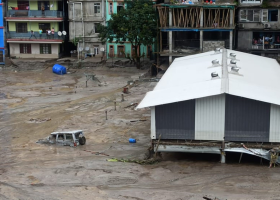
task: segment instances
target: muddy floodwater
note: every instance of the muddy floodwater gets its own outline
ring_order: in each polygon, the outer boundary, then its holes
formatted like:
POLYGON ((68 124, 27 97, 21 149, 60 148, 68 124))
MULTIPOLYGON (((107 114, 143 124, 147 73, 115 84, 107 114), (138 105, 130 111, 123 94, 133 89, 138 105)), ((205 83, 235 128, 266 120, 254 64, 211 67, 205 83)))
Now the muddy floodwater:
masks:
POLYGON ((0 70, 0 200, 12 199, 35 200, 85 199, 100 200, 192 200, 207 198, 215 199, 280 199, 280 167, 268 169, 268 162, 244 155, 239 165, 239 155, 227 155, 227 164, 220 164, 218 155, 185 154, 181 153, 166 153, 162 155, 162 161, 151 165, 140 165, 135 163, 121 162, 108 162, 107 159, 115 158, 136 159, 143 159, 150 145, 150 109, 134 110, 132 104, 139 103, 146 93, 154 88, 155 82, 140 82, 129 88, 129 93, 124 95, 124 102, 121 97, 123 87, 131 80, 137 80, 145 71, 132 68, 114 68, 99 67, 90 69, 78 69, 66 75, 60 76, 52 73, 51 68, 26 71, 12 68, 0 70), (35 143, 40 139, 47 137, 51 132, 57 131, 76 130, 83 130, 87 140, 85 145, 76 147, 42 144, 35 143), (87 88, 84 72, 95 74, 99 81, 89 80, 87 88), (128 138, 135 138, 137 142, 133 144, 128 142, 128 138), (116 111, 113 103, 116 102, 116 111), (107 110, 107 121, 105 116, 107 110))

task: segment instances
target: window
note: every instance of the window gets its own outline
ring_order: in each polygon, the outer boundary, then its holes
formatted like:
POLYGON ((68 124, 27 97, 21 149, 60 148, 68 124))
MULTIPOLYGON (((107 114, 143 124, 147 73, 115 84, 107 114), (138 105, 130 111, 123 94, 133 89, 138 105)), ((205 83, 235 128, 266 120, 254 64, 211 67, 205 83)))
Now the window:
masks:
POLYGON ((100 23, 94 23, 94 27, 95 33, 99 33, 99 29, 100 23))
POLYGON ((99 54, 99 46, 94 46, 94 54, 97 55, 99 54))
POLYGON ((268 20, 268 10, 262 10, 262 20, 263 22, 267 22, 268 20))
POLYGON ((117 12, 118 12, 124 8, 124 4, 122 3, 118 3, 117 8, 117 12))
POLYGON ((18 5, 17 3, 18 7, 18 10, 29 10, 29 2, 27 1, 17 1, 18 5))
POLYGON ((65 134, 66 138, 66 140, 73 140, 73 138, 72 134, 65 134))
POLYGON ((20 44, 20 53, 25 54, 31 54, 31 44, 20 44))
POLYGON ((120 58, 124 58, 125 56, 125 49, 124 45, 118 45, 117 49, 118 53, 118 57, 120 58))
POLYGON ((278 20, 278 10, 268 10, 268 18, 270 22, 277 22, 278 20))
POLYGON ((241 3, 261 3, 261 0, 241 0, 241 3))
POLYGON ((50 24, 51 23, 39 23, 39 29, 42 29, 42 32, 45 33, 46 33, 46 30, 50 30, 51 29, 50 24))
POLYGON ((58 139, 56 140, 64 140, 64 135, 62 134, 58 134, 58 138, 57 136, 58 139))
POLYGON ((249 9, 251 10, 240 10, 240 21, 245 22, 259 22, 260 20, 260 12, 261 14, 260 10, 253 10, 249 9))
POLYGON ((27 29, 27 23, 16 23, 16 32, 19 33, 27 33, 28 32, 27 29))
POLYGON ((100 13, 100 3, 94 3, 94 13, 100 13))
POLYGON ((40 44, 40 54, 51 54, 51 44, 40 44))
POLYGON ((278 20, 278 10, 269 10, 265 9, 263 10, 262 11, 262 22, 277 22, 278 20))
POLYGON ((50 10, 50 2, 48 1, 38 1, 38 10, 44 10, 42 11, 46 10, 50 10))
POLYGON ((113 12, 113 3, 109 3, 109 14, 112 14, 113 12))

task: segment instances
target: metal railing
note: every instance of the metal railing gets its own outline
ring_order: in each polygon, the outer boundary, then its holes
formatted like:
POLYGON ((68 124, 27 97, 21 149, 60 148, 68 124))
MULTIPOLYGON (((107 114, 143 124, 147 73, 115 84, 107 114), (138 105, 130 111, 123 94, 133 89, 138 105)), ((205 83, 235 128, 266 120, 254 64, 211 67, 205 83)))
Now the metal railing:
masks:
POLYGON ((41 36, 40 36, 38 32, 34 32, 34 36, 31 37, 31 32, 25 33, 8 32, 7 34, 7 38, 10 39, 30 39, 28 38, 33 39, 51 39, 64 40, 66 39, 65 36, 58 36, 58 34, 56 33, 53 35, 49 35, 49 37, 46 33, 42 33, 41 36))
POLYGON ((8 10, 7 16, 10 17, 56 17, 60 18, 64 17, 64 15, 63 11, 51 10, 44 10, 46 11, 38 10, 8 10))

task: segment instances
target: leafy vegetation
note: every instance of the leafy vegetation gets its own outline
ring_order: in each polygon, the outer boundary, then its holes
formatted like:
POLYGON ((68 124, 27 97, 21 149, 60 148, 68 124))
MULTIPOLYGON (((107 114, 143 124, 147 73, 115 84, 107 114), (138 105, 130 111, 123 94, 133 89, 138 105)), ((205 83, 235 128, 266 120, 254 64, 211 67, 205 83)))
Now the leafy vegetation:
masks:
POLYGON ((155 9, 151 0, 135 0, 133 1, 125 1, 126 8, 118 11, 118 13, 111 15, 111 19, 108 21, 107 26, 99 25, 99 36, 102 42, 102 43, 109 42, 114 42, 122 44, 129 41, 134 48, 134 52, 125 57, 132 60, 136 64, 137 68, 140 68, 140 59, 143 54, 141 56, 141 45, 152 45, 156 36, 157 28, 156 13, 155 9))

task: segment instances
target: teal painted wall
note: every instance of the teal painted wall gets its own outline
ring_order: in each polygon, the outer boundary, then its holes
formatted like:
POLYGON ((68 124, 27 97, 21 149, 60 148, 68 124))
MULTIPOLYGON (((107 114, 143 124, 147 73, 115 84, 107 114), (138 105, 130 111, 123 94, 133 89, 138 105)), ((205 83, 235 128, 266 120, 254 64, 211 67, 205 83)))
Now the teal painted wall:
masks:
MULTIPOLYGON (((112 3, 113 7, 113 13, 117 13, 117 7, 118 3, 124 3, 124 7, 126 8, 126 4, 123 2, 115 0, 109 0, 111 1, 106 0, 106 21, 109 21, 111 18, 111 14, 109 12, 109 3, 112 3)), ((107 58, 109 58, 109 46, 112 45, 114 46, 114 54, 118 55, 117 54, 117 46, 120 45, 124 45, 125 47, 125 51, 126 55, 128 52, 131 56, 131 44, 129 43, 120 44, 116 43, 108 43, 107 41, 107 58)), ((145 58, 147 58, 147 46, 141 45, 141 55, 142 55, 144 51, 145 54, 145 58)), ((152 50, 154 53, 154 46, 156 45, 152 45, 152 50)))
MULTIPOLYGON (((126 55, 129 54, 131 55, 131 44, 129 43, 119 44, 121 43, 108 43, 107 41, 107 48, 106 46, 107 50, 107 58, 109 58, 109 54, 110 48, 109 48, 112 44, 114 47, 114 53, 116 56, 114 57, 117 57, 118 51, 117 53, 118 45, 123 45, 125 48, 125 53, 126 55)), ((141 56, 144 52, 145 54, 145 58, 149 57, 147 55, 147 46, 141 45, 140 49, 141 47, 141 56)), ((154 45, 150 46, 152 47, 152 51, 154 52, 154 45)))

